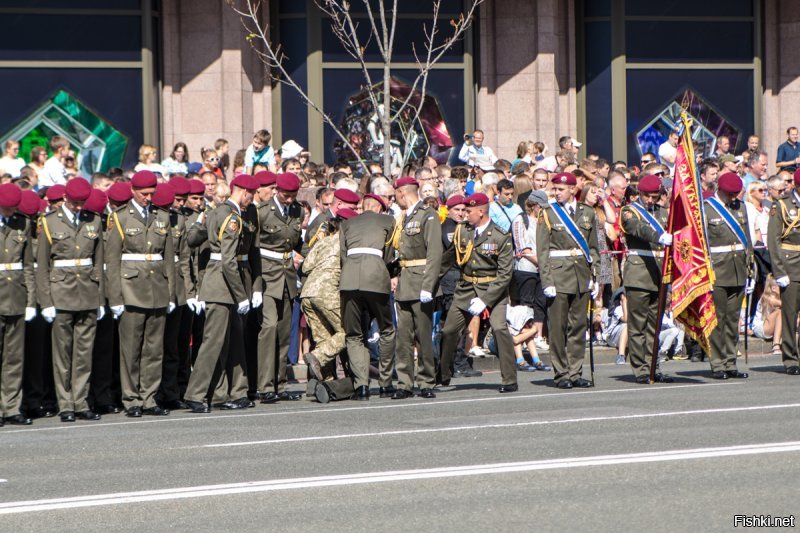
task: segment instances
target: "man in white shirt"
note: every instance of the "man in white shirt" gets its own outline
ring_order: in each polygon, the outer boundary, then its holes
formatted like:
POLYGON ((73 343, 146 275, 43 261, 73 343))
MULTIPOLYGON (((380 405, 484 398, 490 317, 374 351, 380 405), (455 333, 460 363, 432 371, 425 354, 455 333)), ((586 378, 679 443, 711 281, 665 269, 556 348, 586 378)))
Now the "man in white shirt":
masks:
POLYGON ((667 166, 671 175, 674 175, 675 162, 677 155, 677 147, 679 139, 678 133, 674 131, 670 131, 667 141, 660 145, 658 151, 658 155, 661 163, 667 166))
POLYGON ((466 137, 458 156, 459 160, 471 167, 478 166, 493 166, 498 159, 491 148, 483 146, 484 134, 482 130, 476 129, 471 136, 471 142, 469 136, 466 137))
POLYGON ((49 144, 53 156, 48 159, 44 165, 44 170, 39 177, 39 187, 48 187, 57 184, 66 184, 66 169, 63 163, 63 159, 68 155, 70 147, 69 141, 65 138, 57 135, 51 138, 49 144))

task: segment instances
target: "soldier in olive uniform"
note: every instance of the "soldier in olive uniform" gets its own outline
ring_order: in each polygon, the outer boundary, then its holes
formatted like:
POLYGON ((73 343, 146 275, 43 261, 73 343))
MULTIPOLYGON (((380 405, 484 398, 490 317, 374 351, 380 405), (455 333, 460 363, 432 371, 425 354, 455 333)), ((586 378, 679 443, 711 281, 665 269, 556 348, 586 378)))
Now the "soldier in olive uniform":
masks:
POLYGON ((14 212, 22 200, 22 193, 15 184, 0 184, 0 237, 2 244, 0 251, 0 289, 2 296, 0 300, 0 427, 5 423, 30 425, 32 421, 21 413, 23 368, 25 349, 25 322, 33 319, 36 314, 36 306, 33 258, 31 240, 31 223, 28 218, 14 212))
POLYGON ((396 202, 404 211, 396 225, 394 246, 398 252, 400 272, 395 292, 397 307, 396 370, 398 377, 398 386, 393 398, 400 399, 411 397, 414 384, 414 347, 419 346, 420 369, 419 374, 421 396, 425 398, 435 398, 436 370, 432 339, 434 300, 436 294, 443 250, 438 213, 421 202, 418 193, 418 182, 412 177, 404 177, 397 180, 395 186, 396 202))
MULTIPOLYGON (((660 207, 658 202, 660 195, 661 183, 659 178, 652 175, 641 177, 638 187, 641 198, 635 203, 623 207, 620 214, 622 221, 621 225, 629 252, 624 267, 623 283, 627 300, 628 318, 628 350, 629 358, 637 383, 648 384, 650 376, 650 355, 654 344, 655 324, 662 318, 657 316, 658 298, 664 255, 663 246, 672 244, 672 235, 664 232, 668 216, 667 210, 660 207)), ((655 382, 670 383, 674 379, 656 372, 655 382)))
MULTIPOLYGON (((229 393, 226 375, 232 334, 242 335, 240 315, 246 315, 250 310, 251 304, 246 287, 245 273, 243 266, 247 261, 240 261, 244 220, 241 213, 250 203, 259 184, 250 175, 240 175, 232 182, 233 190, 230 198, 208 213, 205 221, 210 252, 210 260, 200 288, 199 299, 206 302, 204 339, 188 384, 185 399, 188 408, 197 413, 209 413, 207 399, 212 392, 215 399, 226 399, 221 405, 229 409, 247 406, 237 404, 233 406, 227 399, 229 393), (237 320, 240 327, 235 328, 237 320)), ((246 377, 244 382, 243 399, 246 402, 246 377)), ((240 358, 244 355, 237 352, 236 357, 240 358)), ((252 250, 252 241, 250 236, 249 245, 252 250)))
POLYGON ((108 297, 112 312, 120 321, 119 325, 121 365, 122 399, 129 417, 140 417, 144 414, 159 416, 168 415, 169 411, 158 406, 155 399, 161 380, 163 353, 163 339, 166 315, 175 309, 174 245, 170 233, 170 221, 168 212, 153 209, 151 203, 157 181, 153 172, 141 171, 132 176, 133 198, 129 203, 113 212, 109 220, 110 225, 106 255, 108 282, 108 297))
POLYGON ((739 332, 738 325, 745 291, 751 294, 756 284, 750 275, 753 250, 748 236, 749 228, 745 203, 737 198, 743 187, 742 179, 734 173, 727 172, 719 177, 717 194, 705 201, 705 216, 709 251, 716 279, 712 295, 715 305, 718 324, 710 336, 711 351, 709 357, 713 379, 747 378, 748 374, 737 370, 736 361, 739 332))
POLYGON ((258 380, 262 403, 270 403, 280 400, 297 400, 301 396, 286 390, 286 372, 290 340, 293 302, 297 295, 297 277, 295 254, 300 252, 303 243, 301 226, 304 218, 303 207, 295 200, 301 182, 295 174, 285 173, 278 176, 276 194, 272 200, 258 207, 258 244, 261 257, 261 275, 254 280, 252 302, 256 308, 263 304, 261 330, 259 334, 258 352, 259 356, 258 380))
POLYGON ((800 375, 800 361, 797 344, 797 316, 800 311, 800 191, 800 168, 794 174, 794 189, 783 198, 776 200, 771 209, 768 230, 768 246, 774 277, 780 289, 782 326, 781 349, 784 367, 789 375, 800 375))
POLYGON ((541 281, 547 301, 547 311, 551 356, 555 382, 560 389, 582 388, 594 386, 592 382, 581 377, 585 354, 587 317, 589 298, 596 298, 599 289, 595 279, 599 262, 595 214, 593 209, 576 201, 575 196, 576 177, 570 173, 558 173, 551 178, 556 201, 541 210, 537 224, 536 242, 541 281))
POLYGON ((379 346, 379 385, 384 391, 392 386, 391 365, 394 349, 395 335, 390 304, 391 281, 387 265, 394 259, 394 250, 390 243, 395 223, 391 216, 383 214, 385 206, 381 198, 371 195, 363 200, 363 214, 342 223, 339 229, 341 266, 340 289, 347 351, 353 376, 354 399, 369 400, 369 352, 364 344, 362 322, 364 311, 377 320, 380 335, 379 346))
MULTIPOLYGON (((191 281, 187 287, 187 305, 194 315, 192 322, 192 334, 191 361, 193 365, 201 346, 204 327, 204 318, 205 302, 200 301, 197 296, 204 273, 209 261, 209 250, 205 228, 205 213, 208 208, 204 197, 205 185, 198 179, 191 179, 190 184, 191 191, 186 203, 192 211, 186 218, 186 239, 190 249, 190 277, 191 281), (202 185, 203 190, 199 191, 202 185)), ((188 373, 181 389, 185 393, 185 387, 188 382, 188 373)))
POLYGON ((41 232, 44 238, 40 241, 38 249, 37 290, 42 307, 42 316, 52 323, 53 368, 61 422, 74 422, 76 417, 86 420, 100 420, 100 415, 90 410, 87 400, 89 392, 93 350, 97 320, 102 318, 105 312, 104 306, 103 243, 100 215, 81 209, 92 191, 88 181, 77 178, 69 181, 66 187, 64 205, 41 219, 41 232))
POLYGON ((513 340, 508 330, 506 319, 509 289, 513 268, 513 249, 510 235, 493 223, 489 216, 489 199, 484 193, 475 193, 465 200, 467 211, 466 224, 459 224, 453 238, 453 244, 444 254, 439 274, 444 275, 454 263, 460 268, 461 273, 442 333, 442 345, 440 367, 442 386, 449 386, 452 375, 452 364, 460 335, 471 316, 488 317, 498 348, 502 383, 498 392, 509 393, 518 391, 513 340))

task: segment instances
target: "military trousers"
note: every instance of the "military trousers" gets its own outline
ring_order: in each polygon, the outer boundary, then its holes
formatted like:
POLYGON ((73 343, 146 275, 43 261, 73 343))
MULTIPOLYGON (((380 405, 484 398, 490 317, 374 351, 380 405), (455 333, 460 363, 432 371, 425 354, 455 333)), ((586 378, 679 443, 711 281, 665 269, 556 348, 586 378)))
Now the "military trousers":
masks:
POLYGON ((114 374, 113 369, 115 356, 114 343, 114 319, 112 313, 107 312, 102 320, 97 321, 92 360, 92 368, 90 380, 90 402, 93 408, 115 404, 114 383, 114 374))
POLYGON ((268 296, 263 297, 261 330, 258 339, 258 391, 262 393, 269 392, 283 392, 286 388, 287 382, 286 378, 289 346, 291 341, 292 301, 287 290, 284 286, 283 297, 279 299, 268 296))
POLYGON ((202 344, 190 376, 185 395, 185 400, 205 403, 211 394, 217 387, 226 367, 232 326, 236 313, 233 305, 209 302, 205 311, 205 324, 202 344))
POLYGON ((388 388, 392 383, 392 366, 395 344, 395 333, 389 294, 361 291, 341 291, 342 316, 346 339, 346 345, 354 388, 369 386, 369 364, 370 358, 369 351, 364 343, 362 320, 363 311, 377 321, 380 336, 379 341, 379 386, 388 388))
POLYGON ((195 315, 193 311, 188 306, 184 306, 179 327, 178 342, 178 354, 177 379, 179 394, 179 399, 183 399, 190 376, 191 371, 192 337, 192 332, 195 315))
POLYGON ((419 371, 418 375, 420 388, 433 388, 436 383, 436 365, 434 357, 432 336, 433 322, 433 313, 436 305, 434 301, 424 304, 419 301, 396 302, 397 323, 395 367, 398 379, 398 388, 408 391, 412 391, 415 381, 414 347, 418 344, 419 371))
POLYGON ((551 362, 554 372, 554 379, 556 383, 566 380, 574 381, 582 377, 582 369, 585 357, 588 308, 591 293, 587 292, 574 294, 558 292, 554 298, 547 298, 547 313, 551 362))
POLYGON ((725 287, 715 286, 712 295, 715 306, 718 323, 710 335, 711 350, 709 356, 709 360, 712 372, 736 370, 736 362, 739 333, 738 327, 744 292, 744 287, 725 287))
MULTIPOLYGON (((328 389, 330 400, 333 401, 347 400, 351 398, 355 391, 352 379, 346 377, 346 378, 324 381, 324 386, 328 389)), ((318 386, 323 386, 322 383, 318 386)))
POLYGON ((125 306, 125 310, 119 320, 120 353, 121 357, 120 372, 123 405, 127 409, 134 407, 149 409, 157 406, 155 396, 159 388, 162 374, 163 348, 163 341, 166 319, 166 308, 149 309, 132 306, 125 306))
POLYGON ((658 292, 649 290, 626 287, 625 294, 627 301, 627 312, 628 350, 629 360, 635 377, 649 376, 656 322, 662 319, 657 315, 658 307, 658 292))
POLYGON ((185 364, 189 347, 188 344, 184 347, 180 345, 181 325, 184 314, 189 312, 187 305, 177 306, 173 313, 166 315, 163 343, 163 353, 162 374, 158 400, 162 402, 175 402, 179 400, 181 391, 178 380, 178 376, 181 364, 185 364))
POLYGON ((213 379, 211 383, 217 383, 212 399, 212 403, 220 403, 248 398, 248 369, 245 353, 244 333, 245 317, 236 313, 235 308, 230 322, 228 347, 224 365, 220 365, 220 379, 213 379))
MULTIPOLYGON (((517 384, 517 371, 516 367, 513 341, 506 322, 507 300, 504 300, 491 309, 489 321, 494 336, 497 343, 501 375, 501 380, 503 385, 517 384)), ((444 383, 452 378, 452 368, 453 362, 462 332, 468 323, 472 319, 472 315, 466 311, 456 307, 450 307, 442 332, 442 343, 440 367, 441 378, 444 383)))
POLYGON ((37 316, 25 325, 25 350, 23 374, 23 410, 30 411, 43 407, 49 408, 54 411, 56 406, 53 377, 51 326, 40 314, 41 308, 37 307, 37 316))
POLYGON ((781 346, 782 358, 785 368, 797 367, 800 363, 796 338, 797 332, 797 316, 800 311, 800 282, 791 281, 787 287, 780 289, 781 307, 782 333, 781 346))
POLYGON ((22 383, 25 347, 25 323, 22 315, 14 315, 10 316, 0 316, 0 416, 8 417, 20 414, 22 399, 22 383))
POLYGON ((77 412, 89 409, 88 398, 92 368, 93 347, 96 333, 97 317, 96 309, 74 312, 58 310, 52 325, 53 369, 56 395, 60 414, 68 411, 77 412))
POLYGON ((336 301, 332 302, 328 299, 315 297, 301 299, 301 308, 311 331, 314 342, 313 354, 317 357, 323 369, 324 377, 335 377, 335 363, 337 355, 345 349, 345 334, 342 321, 338 295, 335 295, 336 301))

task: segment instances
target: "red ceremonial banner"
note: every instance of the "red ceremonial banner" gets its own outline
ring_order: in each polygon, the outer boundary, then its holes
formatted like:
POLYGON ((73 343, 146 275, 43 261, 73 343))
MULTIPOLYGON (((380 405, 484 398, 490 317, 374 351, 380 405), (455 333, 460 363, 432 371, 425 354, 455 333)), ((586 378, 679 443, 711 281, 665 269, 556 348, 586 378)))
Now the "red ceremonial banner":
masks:
POLYGON ((684 131, 677 152, 674 180, 667 231, 673 234, 673 241, 669 254, 665 259, 663 283, 672 283, 671 306, 675 319, 684 324, 686 332, 700 344, 706 352, 710 351, 708 336, 717 324, 714 302, 711 294, 715 280, 704 231, 701 197, 694 162, 694 154, 689 125, 684 118, 684 131))

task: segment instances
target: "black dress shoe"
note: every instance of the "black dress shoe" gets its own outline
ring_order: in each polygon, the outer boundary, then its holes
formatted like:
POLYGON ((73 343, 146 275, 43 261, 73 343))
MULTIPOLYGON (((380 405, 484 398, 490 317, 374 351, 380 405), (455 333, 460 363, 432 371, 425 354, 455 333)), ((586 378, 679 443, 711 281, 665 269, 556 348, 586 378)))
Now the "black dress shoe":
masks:
POLYGON ((582 388, 589 388, 594 386, 593 382, 585 379, 583 378, 577 378, 576 380, 572 381, 572 383, 573 387, 582 388))
POLYGON ((37 418, 52 417, 58 414, 54 410, 41 406, 40 406, 26 412, 27 416, 33 419, 37 418))
POLYGON ((565 389, 565 390, 574 388, 572 383, 569 379, 565 378, 563 378, 556 384, 557 388, 561 389, 565 389))
POLYGON ((61 422, 75 422, 75 416, 74 412, 70 411, 65 411, 60 414, 60 418, 61 422))
POLYGON ((32 425, 32 420, 26 417, 21 414, 18 414, 13 416, 7 417, 5 418, 5 422, 14 425, 32 425))
POLYGON ((420 397, 428 399, 431 399, 436 398, 436 395, 432 388, 423 388, 420 393, 420 397))
POLYGON ((262 393, 260 397, 260 403, 265 404, 274 403, 279 400, 278 395, 274 392, 268 392, 266 393, 262 393))
POLYGON ((449 387, 451 384, 451 380, 449 379, 442 379, 439 384, 440 386, 445 387, 449 387))
POLYGON ((317 382, 315 388, 314 392, 314 396, 319 403, 325 404, 330 402, 331 398, 330 392, 327 386, 322 382, 317 382))
POLYGON ((721 380, 727 380, 729 376, 726 372, 722 371, 715 371, 711 373, 711 377, 714 379, 721 380))
POLYGON ((279 400, 286 401, 299 401, 302 397, 302 393, 286 391, 283 391, 277 394, 279 400))
POLYGON ((665 374, 657 373, 656 372, 654 381, 657 383, 672 383, 674 382, 674 378, 665 374))
POLYGON ((195 401, 185 400, 186 408, 189 409, 193 413, 209 413, 210 409, 205 402, 199 402, 195 401))
POLYGON ((84 411, 80 411, 76 413, 76 417, 83 420, 92 421, 101 420, 101 415, 96 413, 91 410, 86 410, 84 411))
POLYGON ((397 389, 393 386, 391 385, 387 387, 380 387, 379 390, 379 397, 382 398, 393 398, 395 393, 397 392, 397 389))
POLYGON ((749 376, 749 374, 745 372, 741 372, 737 370, 729 370, 725 372, 729 378, 740 379, 747 379, 749 376))
POLYGON ((362 385, 356 389, 353 395, 352 394, 352 399, 356 400, 365 401, 369 400, 370 394, 369 387, 362 385))
POLYGON ((122 409, 116 405, 112 404, 103 405, 98 406, 93 410, 97 413, 102 414, 117 414, 123 411, 122 409))
POLYGON ((476 377, 480 377, 483 375, 481 371, 470 368, 462 370, 457 370, 453 373, 453 377, 463 377, 467 378, 476 377))
POLYGON ((410 391, 402 389, 397 389, 392 396, 392 399, 396 400, 405 399, 412 397, 413 397, 413 393, 410 391))
POLYGON ((800 367, 796 366, 793 366, 786 369, 786 373, 790 375, 800 375, 800 367))
POLYGON ((221 402, 213 404, 213 408, 217 408, 221 410, 231 410, 238 409, 240 408, 232 403, 233 402, 228 401, 224 401, 226 402, 221 402))
POLYGON ((134 417, 137 418, 142 416, 142 408, 137 406, 136 407, 132 407, 128 409, 127 408, 126 416, 130 417, 134 417))
POLYGON ((501 393, 508 393, 517 392, 518 390, 518 385, 516 384, 509 384, 507 385, 501 385, 498 390, 501 393))
POLYGON ((186 403, 181 400, 172 400, 170 401, 163 402, 161 406, 165 409, 172 410, 183 410, 187 408, 186 403))
POLYGON ((149 408, 143 410, 143 414, 150 416, 166 416, 170 414, 169 410, 164 409, 158 406, 153 407, 149 408))
POLYGON ((237 400, 230 402, 239 406, 238 408, 254 408, 255 406, 255 402, 251 401, 248 397, 244 397, 237 400))

